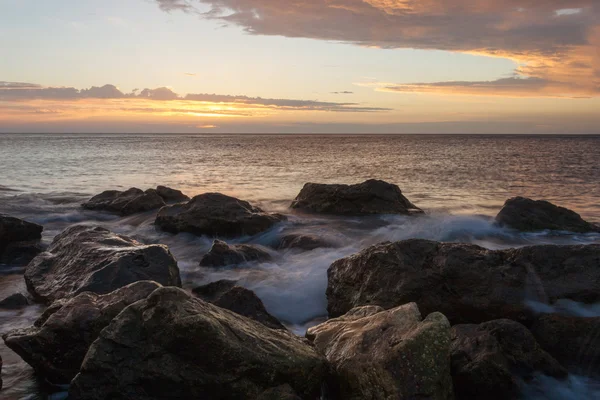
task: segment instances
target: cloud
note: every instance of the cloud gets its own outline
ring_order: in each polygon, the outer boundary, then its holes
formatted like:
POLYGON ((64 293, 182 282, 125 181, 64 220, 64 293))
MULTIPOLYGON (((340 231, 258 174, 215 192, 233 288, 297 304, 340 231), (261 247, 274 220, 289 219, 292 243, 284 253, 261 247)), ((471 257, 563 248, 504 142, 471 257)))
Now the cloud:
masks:
MULTIPOLYGON (((167 102, 177 102, 183 105, 190 105, 203 103, 222 104, 228 104, 234 106, 235 110, 228 110, 214 111, 214 114, 240 114, 240 110, 247 106, 262 107, 267 109, 283 111, 316 111, 339 112, 353 112, 357 113, 390 111, 390 108, 383 108, 363 106, 358 103, 338 102, 326 102, 313 100, 275 99, 257 97, 210 94, 188 94, 183 96, 166 87, 151 89, 135 90, 130 93, 124 93, 114 85, 109 84, 99 87, 94 86, 88 89, 78 89, 71 87, 45 87, 36 84, 0 81, 0 101, 9 102, 24 102, 38 100, 73 101, 88 99, 105 100, 122 100, 151 101, 160 103, 167 102)), ((129 110, 139 112, 160 110, 155 107, 128 107, 129 110)), ((161 107, 162 112, 191 112, 192 110, 181 108, 173 108, 161 107)))
POLYGON ((162 9, 172 11, 178 9, 189 11, 194 6, 209 7, 208 12, 199 13, 205 18, 216 19, 242 27, 250 34, 308 38, 343 42, 372 47, 391 48, 433 49, 508 58, 521 65, 516 71, 519 76, 540 79, 553 83, 546 86, 551 89, 537 92, 537 96, 558 96, 566 94, 557 91, 569 88, 569 95, 595 96, 600 94, 600 62, 598 58, 598 28, 600 24, 600 6, 597 0, 387 0, 203 0, 190 1, 155 0, 162 9), (587 67, 571 68, 574 62, 587 67))
POLYGON ((352 94, 355 92, 349 91, 339 91, 335 92, 331 92, 331 94, 352 94))

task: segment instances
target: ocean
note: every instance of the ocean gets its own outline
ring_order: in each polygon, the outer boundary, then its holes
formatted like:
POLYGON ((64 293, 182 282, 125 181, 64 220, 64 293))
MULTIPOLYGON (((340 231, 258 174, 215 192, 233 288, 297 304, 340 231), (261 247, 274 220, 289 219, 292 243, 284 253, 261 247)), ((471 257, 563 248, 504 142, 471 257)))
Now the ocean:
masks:
MULTIPOLYGON (((189 288, 220 279, 233 279, 257 293, 271 313, 299 334, 326 317, 326 271, 331 262, 379 242, 415 238, 472 243, 492 249, 498 249, 546 243, 563 244, 600 243, 600 235, 547 232, 520 233, 495 226, 492 220, 507 199, 516 196, 544 199, 576 211, 591 222, 600 222, 600 136, 398 135, 160 135, 0 134, 0 212, 44 225, 43 241, 48 244, 55 235, 70 225, 80 223, 101 225, 144 242, 167 244, 178 260, 184 287, 189 288), (288 214, 289 220, 260 235, 238 239, 232 242, 269 244, 285 232, 312 233, 340 243, 340 248, 312 250, 308 252, 278 251, 272 261, 246 268, 213 270, 197 266, 199 259, 210 247, 211 239, 183 234, 174 236, 155 230, 153 212, 121 218, 110 214, 82 210, 79 205, 93 195, 108 189, 149 188, 165 184, 191 196, 207 192, 219 192, 247 200, 263 209, 288 214), (399 185, 405 196, 428 214, 420 219, 396 216, 334 218, 293 213, 287 208, 306 182, 331 183, 358 183, 370 178, 380 179, 399 185)), ((56 399, 64 397, 64 388, 52 388, 35 378, 30 368, 1 343, 0 354, 4 360, 3 375, 5 388, 0 396, 4 399, 56 399)), ((574 375, 568 382, 557 382, 541 378, 527 389, 528 399, 583 399, 600 397, 598 382, 574 375)), ((30 325, 43 310, 38 306, 31 306, 19 311, 0 310, 0 332, 30 325)), ((0 265, 0 299, 25 288, 20 267, 0 265)), ((573 314, 600 316, 600 306, 585 307, 573 303, 573 314)))

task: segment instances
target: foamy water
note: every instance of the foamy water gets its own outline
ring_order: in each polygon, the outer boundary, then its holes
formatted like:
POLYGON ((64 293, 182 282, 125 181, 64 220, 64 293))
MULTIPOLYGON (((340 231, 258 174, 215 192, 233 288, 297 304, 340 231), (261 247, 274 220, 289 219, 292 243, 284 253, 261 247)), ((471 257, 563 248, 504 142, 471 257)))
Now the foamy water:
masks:
MULTIPOLYGON (((474 243, 492 250, 536 244, 579 244, 600 243, 600 235, 545 232, 524 234, 495 226, 491 220, 507 198, 516 195, 545 198, 576 210, 591 221, 600 222, 600 195, 599 180, 600 138, 420 137, 378 137, 188 136, 100 136, 0 135, 0 211, 44 225, 44 242, 48 244, 55 235, 70 225, 80 223, 101 225, 144 242, 167 244, 178 260, 184 287, 190 288, 220 279, 233 279, 256 292, 270 312, 298 334, 326 318, 326 270, 332 262, 378 242, 420 238, 442 241, 474 243), (288 213, 288 220, 259 235, 237 239, 229 242, 269 245, 285 234, 303 233, 325 237, 338 246, 330 249, 272 251, 273 259, 267 262, 222 269, 200 268, 197 263, 211 245, 212 239, 185 234, 171 235, 159 231, 153 226, 154 212, 122 218, 107 214, 82 210, 78 205, 98 191, 136 186, 144 189, 164 183, 193 195, 203 192, 218 191, 251 201, 267 210, 288 213), (396 216, 340 218, 293 214, 286 208, 306 181, 355 183, 368 178, 380 178, 399 184, 409 199, 429 212, 426 216, 415 218, 396 216)), ((58 398, 65 394, 35 380, 29 367, 2 344, 0 352, 4 360, 4 399, 39 399, 56 390, 58 398)), ((527 385, 527 398, 582 399, 600 397, 597 381, 573 375, 568 382, 559 382, 542 376, 527 385)), ((564 302, 551 306, 531 298, 531 307, 541 312, 560 312, 584 316, 600 316, 600 306, 564 302)), ((18 311, 0 311, 0 332, 30 325, 42 310, 38 305, 18 311)), ((0 266, 0 298, 24 289, 20 267, 0 266)))

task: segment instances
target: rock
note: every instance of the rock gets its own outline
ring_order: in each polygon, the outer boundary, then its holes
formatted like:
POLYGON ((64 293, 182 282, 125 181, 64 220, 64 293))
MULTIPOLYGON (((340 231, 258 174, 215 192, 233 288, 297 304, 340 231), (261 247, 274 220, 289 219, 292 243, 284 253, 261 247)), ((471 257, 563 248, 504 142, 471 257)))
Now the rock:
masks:
POLYGON ((73 297, 80 293, 88 291, 99 294, 105 294, 134 282, 142 280, 152 280, 166 286, 182 286, 176 261, 165 245, 144 245, 126 236, 113 233, 104 228, 79 225, 71 227, 56 236, 47 251, 39 255, 25 268, 25 279, 28 290, 36 300, 48 304, 60 299, 73 297))
POLYGON ((1 390, 3 385, 2 376, 2 371, 3 363, 1 355, 0 357, 0 390, 1 390))
POLYGON ((0 214, 0 263, 5 264, 13 264, 24 265, 33 257, 31 256, 40 246, 38 242, 41 237, 43 226, 37 224, 28 222, 20 219, 3 214, 0 214))
POLYGON ((126 191, 109 190, 93 197, 87 202, 81 205, 86 209, 113 212, 125 216, 137 213, 149 211, 161 208, 166 204, 162 197, 158 194, 156 190, 150 189, 145 192, 137 188, 132 188, 126 191))
POLYGON ((266 213, 261 209, 241 200, 218 193, 207 193, 195 197, 187 203, 168 206, 161 209, 158 214, 155 222, 158 227, 167 232, 174 233, 186 232, 198 235, 232 237, 257 234, 270 228, 275 224, 286 219, 284 215, 266 213))
POLYGON ((161 286, 157 282, 140 281, 121 288, 109 294, 99 295, 89 292, 83 293, 69 300, 56 303, 35 322, 34 326, 28 328, 14 330, 2 336, 6 345, 18 354, 42 376, 56 384, 68 384, 79 371, 82 362, 91 344, 98 336, 101 330, 105 327, 127 306, 146 297, 161 286))
POLYGON ((549 230, 566 231, 582 233, 592 232, 596 231, 600 232, 600 227, 594 225, 583 220, 580 215, 573 211, 566 208, 560 207, 546 201, 537 201, 521 197, 515 197, 506 201, 503 208, 496 217, 496 222, 501 225, 516 229, 522 231, 534 231, 549 230))
POLYGON ((453 326, 452 331, 452 372, 455 391, 458 399, 471 399, 480 398, 501 400, 519 398, 521 384, 532 380, 536 374, 543 374, 559 379, 567 378, 567 371, 554 359, 550 355, 543 351, 527 328, 518 322, 503 319, 488 322, 478 325, 471 324, 453 326))
POLYGON ((238 245, 229 245, 225 242, 220 240, 214 240, 213 244, 209 252, 203 256, 200 262, 200 266, 211 267, 218 267, 241 264, 252 261, 267 261, 271 260, 271 254, 259 246, 242 244, 238 245))
POLYGON ((295 248, 307 251, 310 251, 319 248, 333 248, 338 246, 324 239, 317 236, 298 234, 287 234, 281 238, 279 242, 276 247, 278 249, 288 249, 295 248))
POLYGON ((269 389, 264 392, 258 396, 256 400, 302 400, 294 391, 289 384, 285 384, 275 388, 269 389))
POLYGON ((307 337, 314 342, 315 347, 327 357, 335 372, 337 398, 344 399, 453 399, 452 381, 450 371, 450 323, 441 313, 432 313, 423 320, 416 304, 412 303, 386 311, 376 307, 365 307, 351 310, 348 314, 337 319, 333 319, 308 330, 307 337))
POLYGON ((385 214, 407 214, 422 213, 422 211, 403 196, 399 187, 380 180, 369 180, 359 184, 351 185, 306 183, 292 204, 291 208, 309 212, 339 215, 362 215, 385 214))
POLYGON ((190 198, 178 190, 163 186, 158 186, 156 189, 157 194, 167 203, 178 202, 185 202, 190 200, 190 198))
POLYGON ((224 308, 259 322, 268 327, 274 329, 286 329, 277 319, 268 313, 263 303, 253 291, 236 285, 236 281, 226 280, 222 280, 195 288, 192 292, 198 297, 219 307, 224 308))
POLYGON ((0 301, 0 308, 9 309, 16 309, 24 307, 30 304, 27 297, 20 293, 16 293, 7 297, 0 301))
POLYGON ((546 314, 539 317, 531 327, 531 331, 542 348, 554 357, 565 366, 580 374, 591 376, 600 376, 600 317, 582 317, 553 314, 546 314))
POLYGON ((570 299, 585 303, 594 303, 600 301, 600 245, 574 246, 533 246, 516 249, 493 251, 472 244, 440 243, 426 240, 414 239, 393 243, 383 243, 368 248, 357 254, 334 262, 328 269, 328 310, 331 317, 339 316, 355 307, 366 305, 378 305, 386 309, 410 302, 416 302, 423 313, 442 312, 453 324, 464 323, 479 323, 495 319, 507 318, 527 323, 533 320, 533 312, 526 303, 529 299, 551 304, 558 299, 570 299))
POLYGON ((69 398, 75 400, 97 400, 109 398, 113 400, 188 399, 254 399, 268 389, 287 384, 302 398, 317 399, 327 374, 327 362, 309 345, 299 338, 285 331, 270 329, 254 321, 196 298, 179 288, 160 288, 152 293, 149 297, 126 308, 103 330, 88 352, 79 373, 71 383, 69 398))

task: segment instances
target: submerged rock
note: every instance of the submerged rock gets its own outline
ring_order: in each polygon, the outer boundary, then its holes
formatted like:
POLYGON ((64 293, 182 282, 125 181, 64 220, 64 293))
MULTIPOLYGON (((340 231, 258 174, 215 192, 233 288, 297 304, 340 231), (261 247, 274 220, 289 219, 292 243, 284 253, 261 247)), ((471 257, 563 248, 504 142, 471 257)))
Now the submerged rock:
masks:
POLYGON ((452 328, 452 372, 455 391, 458 399, 471 399, 480 398, 501 400, 519 398, 521 393, 520 387, 522 383, 532 380, 536 374, 543 374, 559 379, 566 378, 567 372, 561 365, 541 348, 526 327, 514 321, 504 319, 487 322, 479 325, 457 325, 452 328))
POLYGON ((219 307, 224 308, 259 322, 268 327, 274 329, 287 329, 274 317, 268 313, 263 303, 253 291, 236 285, 236 281, 226 280, 221 280, 206 285, 195 288, 192 292, 198 297, 219 307))
POLYGON ((126 286, 108 294, 102 295, 86 292, 66 301, 59 301, 51 307, 29 328, 14 330, 3 335, 6 345, 18 354, 42 376, 56 384, 68 384, 79 371, 82 362, 91 344, 98 336, 101 330, 105 327, 127 306, 146 297, 161 286, 157 282, 141 281, 126 286))
POLYGON ((206 193, 195 197, 185 204, 178 204, 165 207, 160 210, 155 221, 156 225, 166 232, 175 233, 186 232, 198 235, 232 237, 257 234, 270 228, 275 224, 286 219, 284 215, 267 213, 245 201, 217 193, 206 193))
POLYGON ((354 309, 342 317, 330 320, 308 330, 307 337, 314 342, 317 349, 326 356, 334 370, 338 398, 351 400, 376 399, 453 399, 453 391, 450 370, 450 323, 441 313, 432 313, 423 320, 416 304, 412 303, 386 311, 376 307, 363 307, 354 309))
POLYGON ((546 201, 537 201, 521 197, 517 197, 507 200, 502 209, 496 217, 496 222, 501 225, 516 229, 522 231, 534 231, 549 230, 566 231, 582 233, 593 232, 595 231, 600 232, 600 227, 594 225, 582 219, 580 215, 573 211, 566 208, 560 207, 546 201))
POLYGON ((318 399, 327 371, 327 363, 314 349, 299 338, 285 331, 270 329, 259 323, 196 298, 178 288, 159 288, 148 297, 126 308, 101 333, 88 352, 80 371, 71 384, 69 398, 75 400, 101 400, 109 398, 113 400, 188 399, 255 399, 266 390, 287 384, 303 399, 318 399))
POLYGON ((30 304, 26 296, 21 293, 16 293, 7 297, 0 301, 0 308, 9 309, 16 309, 24 307, 30 304))
POLYGON ((63 298, 70 298, 87 291, 99 294, 109 293, 119 288, 140 280, 152 280, 166 286, 182 286, 176 261, 165 245, 144 245, 127 236, 115 234, 104 228, 79 225, 71 227, 56 236, 47 251, 39 255, 25 269, 25 279, 28 290, 36 300, 46 303, 50 303, 63 298))
POLYGON ((137 213, 158 209, 166 205, 162 197, 158 194, 156 190, 151 189, 144 192, 140 189, 136 188, 131 188, 126 191, 109 190, 95 196, 81 206, 86 209, 112 212, 125 216, 131 215, 137 213))
POLYGON ((43 229, 41 225, 29 222, 13 217, 4 214, 0 214, 0 264, 10 264, 25 265, 34 257, 41 252, 41 247, 39 243, 43 229))
POLYGON ((185 202, 190 200, 190 198, 179 190, 176 190, 168 187, 162 186, 158 186, 156 189, 157 194, 167 203, 178 202, 185 202))
POLYGON ((317 236, 298 234, 287 234, 281 238, 276 247, 278 249, 299 249, 309 251, 319 248, 333 248, 338 247, 335 243, 330 242, 323 238, 317 236))
POLYGON ((339 215, 407 214, 422 213, 422 211, 403 196, 399 187, 380 180, 369 180, 359 184, 351 185, 306 183, 290 207, 292 208, 309 212, 339 215))
POLYGON ((241 264, 252 261, 268 261, 272 259, 270 253, 259 246, 242 244, 236 245, 229 245, 225 242, 220 240, 214 240, 212 247, 208 253, 204 255, 200 261, 200 266, 213 267, 218 267, 241 264))
POLYGON ((558 299, 569 299, 586 303, 600 302, 600 291, 598 287, 600 280, 600 245, 574 246, 533 246, 516 249, 493 251, 472 244, 442 243, 417 239, 393 243, 383 243, 368 248, 359 253, 335 262, 328 268, 328 310, 331 317, 339 316, 355 307, 370 304, 390 308, 409 302, 416 302, 423 313, 442 312, 453 323, 479 323, 495 319, 508 318, 519 321, 532 321, 533 313, 527 305, 528 299, 551 303, 558 299))
POLYGON ((591 376, 600 376, 600 317, 581 317, 553 314, 547 314, 539 317, 530 329, 541 347, 566 366, 580 374, 591 376))

